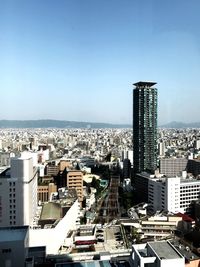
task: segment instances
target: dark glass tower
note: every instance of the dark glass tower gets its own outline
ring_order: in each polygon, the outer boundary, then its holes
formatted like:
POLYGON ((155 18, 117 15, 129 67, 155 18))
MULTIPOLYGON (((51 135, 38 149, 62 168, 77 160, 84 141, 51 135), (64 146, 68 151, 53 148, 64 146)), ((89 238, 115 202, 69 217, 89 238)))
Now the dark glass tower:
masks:
POLYGON ((134 84, 135 87, 133 91, 133 140, 134 162, 134 172, 139 173, 145 171, 153 173, 155 171, 157 164, 157 89, 153 87, 156 83, 152 82, 139 82, 134 84))

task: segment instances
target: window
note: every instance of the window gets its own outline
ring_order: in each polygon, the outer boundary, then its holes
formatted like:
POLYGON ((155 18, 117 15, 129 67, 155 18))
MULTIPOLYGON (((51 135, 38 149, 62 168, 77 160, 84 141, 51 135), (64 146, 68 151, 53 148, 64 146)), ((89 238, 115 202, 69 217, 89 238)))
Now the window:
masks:
POLYGON ((2 253, 11 253, 11 249, 10 248, 8 249, 2 249, 2 253))

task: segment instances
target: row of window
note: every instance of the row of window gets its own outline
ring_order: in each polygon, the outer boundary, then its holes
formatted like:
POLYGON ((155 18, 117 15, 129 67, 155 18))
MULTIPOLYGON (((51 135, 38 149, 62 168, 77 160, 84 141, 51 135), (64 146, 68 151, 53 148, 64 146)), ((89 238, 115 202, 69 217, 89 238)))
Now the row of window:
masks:
POLYGON ((193 193, 188 194, 190 195, 186 194, 182 194, 181 193, 180 198, 182 197, 187 198, 191 198, 191 196, 198 198, 199 194, 200 193, 191 192, 193 193))
POLYGON ((181 191, 192 190, 197 189, 195 190, 200 190, 200 186, 198 185, 194 185, 190 186, 182 187, 180 189, 181 191))
POLYGON ((2 253, 4 254, 7 253, 11 253, 12 250, 9 248, 7 249, 2 249, 2 253))
POLYGON ((9 198, 10 206, 10 225, 15 225, 16 223, 15 218, 16 220, 16 216, 12 214, 15 214, 16 212, 15 210, 11 210, 16 208, 16 204, 15 206, 16 201, 15 196, 16 198, 15 189, 16 191, 15 186, 15 182, 9 182, 10 190, 9 188, 10 194, 9 193, 10 200, 9 198))

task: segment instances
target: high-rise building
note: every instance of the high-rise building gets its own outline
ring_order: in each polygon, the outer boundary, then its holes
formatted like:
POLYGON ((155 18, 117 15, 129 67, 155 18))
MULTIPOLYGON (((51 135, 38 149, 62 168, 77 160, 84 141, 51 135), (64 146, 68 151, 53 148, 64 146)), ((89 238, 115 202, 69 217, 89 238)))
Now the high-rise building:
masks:
POLYGON ((133 91, 133 136, 134 158, 134 172, 139 173, 143 171, 154 172, 157 166, 157 89, 153 87, 156 83, 152 82, 139 82, 134 84, 135 87, 133 91))
POLYGON ((35 215, 37 208, 37 183, 38 173, 37 168, 33 166, 33 160, 31 156, 25 156, 25 155, 19 158, 11 158, 11 166, 4 171, 0 175, 0 227, 20 226, 29 225, 31 224, 35 215))

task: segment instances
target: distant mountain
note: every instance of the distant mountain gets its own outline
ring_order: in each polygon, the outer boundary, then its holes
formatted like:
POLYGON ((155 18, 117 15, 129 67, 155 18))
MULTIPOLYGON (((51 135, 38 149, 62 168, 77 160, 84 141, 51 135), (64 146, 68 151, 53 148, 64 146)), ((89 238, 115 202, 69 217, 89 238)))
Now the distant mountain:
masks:
POLYGON ((173 121, 167 124, 159 126, 162 128, 162 127, 165 128, 200 128, 200 122, 186 123, 173 121))
POLYGON ((130 128, 131 126, 132 125, 124 124, 113 124, 105 123, 85 122, 70 121, 56 120, 52 120, 48 119, 46 120, 0 120, 0 128, 130 128))

